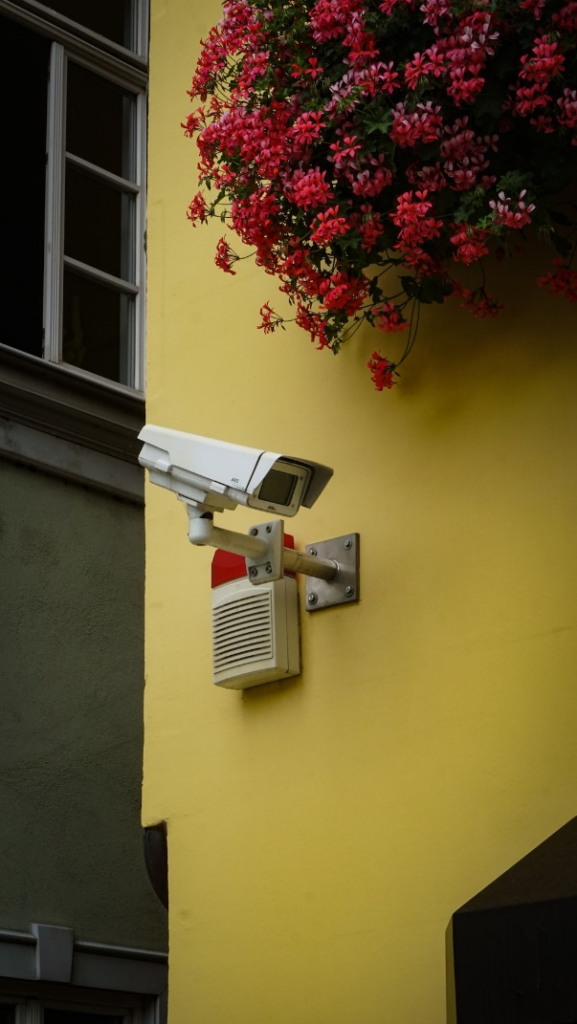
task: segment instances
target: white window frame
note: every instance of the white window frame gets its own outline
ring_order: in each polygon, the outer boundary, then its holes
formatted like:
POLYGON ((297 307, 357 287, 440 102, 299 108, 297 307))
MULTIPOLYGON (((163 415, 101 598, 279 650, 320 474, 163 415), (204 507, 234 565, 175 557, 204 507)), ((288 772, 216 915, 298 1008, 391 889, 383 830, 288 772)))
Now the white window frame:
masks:
POLYGON ((145 325, 144 320, 145 298, 146 103, 148 31, 148 0, 132 0, 134 51, 124 48, 59 14, 36 0, 0 0, 0 13, 8 14, 28 27, 50 38, 52 43, 48 97, 44 296, 44 359, 73 371, 75 375, 98 381, 105 388, 143 394, 145 385, 145 325), (63 283, 65 265, 98 283, 134 297, 134 322, 132 330, 132 349, 129 354, 128 385, 116 382, 63 362, 62 356, 63 283), (79 167, 99 181, 134 196, 135 208, 134 243, 134 282, 122 280, 63 255, 66 163, 79 167), (134 182, 124 179, 67 152, 65 139, 67 62, 69 58, 96 74, 134 94, 136 107, 131 145, 135 171, 134 182))

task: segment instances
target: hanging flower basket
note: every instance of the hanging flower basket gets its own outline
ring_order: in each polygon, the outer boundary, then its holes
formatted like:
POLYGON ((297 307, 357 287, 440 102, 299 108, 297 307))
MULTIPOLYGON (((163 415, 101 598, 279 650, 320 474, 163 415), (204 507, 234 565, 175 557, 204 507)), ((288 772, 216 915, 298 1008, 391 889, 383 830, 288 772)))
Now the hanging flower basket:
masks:
MULTIPOLYGON (((257 264, 278 279, 294 310, 294 319, 320 347, 335 351, 365 321, 384 332, 406 332, 404 354, 394 363, 375 351, 368 367, 378 391, 392 386, 417 334, 420 304, 440 303, 453 296, 477 317, 494 317, 502 306, 486 288, 482 260, 492 246, 498 256, 516 254, 529 229, 558 251, 551 271, 538 282, 573 302, 577 299, 577 272, 573 270, 575 208, 556 199, 577 169, 577 1, 568 0, 229 0, 221 21, 204 40, 189 95, 201 103, 182 126, 200 149, 199 190, 187 211, 193 225, 218 215, 254 252, 257 264), (478 287, 466 288, 459 282, 458 266, 480 263, 478 287)), ((231 275, 239 258, 225 237, 219 240, 215 263, 231 275)), ((260 328, 267 334, 287 322, 267 304, 262 307, 260 328)))

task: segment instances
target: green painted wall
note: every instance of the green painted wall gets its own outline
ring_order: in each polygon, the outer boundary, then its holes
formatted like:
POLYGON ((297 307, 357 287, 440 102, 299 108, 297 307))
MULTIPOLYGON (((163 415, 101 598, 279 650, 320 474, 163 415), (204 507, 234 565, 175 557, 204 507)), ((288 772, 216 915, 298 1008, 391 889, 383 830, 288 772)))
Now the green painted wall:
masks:
POLYGON ((140 813, 143 665, 143 525, 141 508, 12 463, 0 461, 0 927, 27 930, 31 921, 71 926, 79 938, 160 949, 166 948, 165 913, 151 889, 143 863, 140 813))

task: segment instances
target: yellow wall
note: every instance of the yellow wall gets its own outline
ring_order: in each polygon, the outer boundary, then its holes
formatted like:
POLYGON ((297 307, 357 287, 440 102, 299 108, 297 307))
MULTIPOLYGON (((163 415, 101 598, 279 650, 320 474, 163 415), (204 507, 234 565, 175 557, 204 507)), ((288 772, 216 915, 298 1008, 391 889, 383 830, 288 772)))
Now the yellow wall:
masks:
MULTIPOLYGON (((374 393, 365 366, 376 340, 365 333, 337 358, 316 350, 298 329, 265 337, 256 328, 259 306, 277 295, 275 282, 246 261, 235 278, 221 273, 212 262, 218 227, 191 229, 184 212, 196 188, 196 148, 182 137, 178 124, 189 110, 186 92, 201 38, 220 15, 216 0, 152 0, 149 230, 148 419, 174 428, 299 454, 333 465, 336 473, 321 501, 289 523, 299 546, 353 530, 362 534, 362 600, 359 605, 302 616, 302 677, 240 694, 212 687, 209 567, 212 553, 187 544, 185 510, 171 494, 147 488, 147 663, 144 821, 169 820, 171 1024, 441 1024, 445 1019, 445 932, 454 910, 576 813, 575 700, 577 553, 574 542, 577 490, 574 457, 577 423, 574 397, 577 363, 572 309, 532 286, 541 263, 531 258, 495 269, 506 310, 495 322, 477 323, 454 303, 427 314, 413 357, 393 393, 374 393)), ((242 510, 221 516, 220 525, 245 530, 255 514, 242 510)))

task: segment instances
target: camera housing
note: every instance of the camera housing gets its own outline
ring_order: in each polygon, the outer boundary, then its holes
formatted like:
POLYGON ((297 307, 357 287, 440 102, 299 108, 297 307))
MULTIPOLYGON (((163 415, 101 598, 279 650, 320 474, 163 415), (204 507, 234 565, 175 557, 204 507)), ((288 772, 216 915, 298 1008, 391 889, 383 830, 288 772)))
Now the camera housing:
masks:
POLYGON ((150 424, 140 431, 139 439, 144 442, 139 457, 139 463, 148 469, 151 482, 173 491, 185 502, 213 512, 233 509, 239 504, 283 516, 294 516, 302 506, 312 507, 333 475, 332 467, 281 453, 252 448, 150 424))

